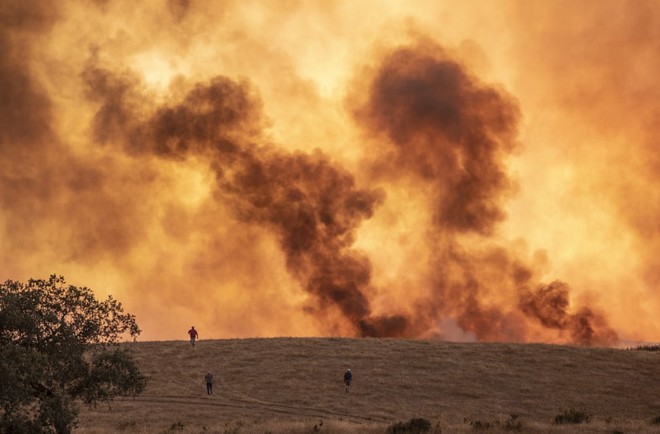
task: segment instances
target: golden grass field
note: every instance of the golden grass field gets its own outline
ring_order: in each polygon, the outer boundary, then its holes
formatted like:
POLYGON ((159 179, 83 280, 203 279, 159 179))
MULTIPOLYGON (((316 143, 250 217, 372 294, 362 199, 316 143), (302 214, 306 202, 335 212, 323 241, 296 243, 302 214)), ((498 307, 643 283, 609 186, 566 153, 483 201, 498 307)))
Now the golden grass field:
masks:
POLYGON ((514 413, 524 433, 647 433, 660 432, 660 425, 650 422, 660 415, 660 352, 603 349, 537 344, 455 343, 439 341, 389 339, 299 338, 199 340, 194 348, 186 341, 146 342, 126 344, 131 348, 149 382, 145 392, 137 398, 116 400, 110 407, 103 405, 81 411, 77 433, 315 433, 385 433, 392 424, 423 417, 432 422, 431 433, 510 432, 506 424, 514 413), (570 408, 591 414, 589 424, 554 425, 555 416, 570 408), (352 391, 345 393, 341 377, 348 366, 354 372, 352 391), (204 376, 208 370, 215 375, 214 396, 206 395, 204 376))

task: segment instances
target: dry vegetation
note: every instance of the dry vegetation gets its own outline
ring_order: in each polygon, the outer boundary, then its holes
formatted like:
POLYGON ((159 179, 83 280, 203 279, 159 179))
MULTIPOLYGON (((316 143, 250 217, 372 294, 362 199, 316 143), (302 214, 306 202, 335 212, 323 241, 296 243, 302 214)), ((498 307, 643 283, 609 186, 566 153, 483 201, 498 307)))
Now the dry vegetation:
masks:
POLYGON ((432 423, 431 432, 453 433, 458 432, 643 433, 660 432, 660 425, 651 422, 660 415, 660 355, 656 352, 543 345, 464 343, 387 339, 278 338, 199 341, 194 349, 185 341, 129 343, 150 381, 144 394, 138 398, 115 401, 112 405, 82 411, 78 432, 91 433, 291 433, 384 433, 396 423, 423 417, 432 423), (581 424, 554 424, 555 417, 573 409, 588 414, 591 421, 581 424), (355 373, 351 394, 344 393, 341 377, 347 366, 355 373), (207 396, 203 377, 208 370, 216 376, 215 395, 207 396))

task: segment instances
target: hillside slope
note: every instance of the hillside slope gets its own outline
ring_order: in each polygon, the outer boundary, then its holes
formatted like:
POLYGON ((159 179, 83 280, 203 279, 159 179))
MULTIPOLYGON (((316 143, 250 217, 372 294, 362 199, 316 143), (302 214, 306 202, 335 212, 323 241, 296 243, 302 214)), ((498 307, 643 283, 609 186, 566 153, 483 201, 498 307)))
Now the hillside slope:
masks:
POLYGON ((103 406, 83 411, 78 432, 161 432, 182 430, 186 432, 288 432, 299 426, 302 433, 316 430, 332 431, 381 432, 392 423, 418 417, 426 417, 445 432, 470 430, 469 421, 503 421, 515 413, 529 430, 568 430, 552 425, 555 415, 572 408, 586 411, 593 417, 587 432, 641 431, 655 432, 649 421, 660 414, 660 353, 533 344, 457 343, 417 340, 318 338, 274 338, 199 341, 194 349, 185 341, 128 343, 150 381, 145 393, 138 398, 115 401, 110 408, 103 406), (344 392, 341 376, 349 366, 355 374, 351 393, 344 392), (215 395, 206 395, 204 376, 208 370, 215 375, 215 395))

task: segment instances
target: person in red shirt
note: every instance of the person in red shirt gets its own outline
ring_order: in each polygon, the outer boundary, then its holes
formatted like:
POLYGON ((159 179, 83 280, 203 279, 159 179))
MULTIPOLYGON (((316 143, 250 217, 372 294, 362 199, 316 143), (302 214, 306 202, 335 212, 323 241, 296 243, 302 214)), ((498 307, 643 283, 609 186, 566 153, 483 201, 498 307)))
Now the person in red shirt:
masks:
POLYGON ((194 347, 195 346, 195 342, 198 337, 199 336, 197 331, 196 331, 194 326, 192 326, 188 333, 190 337, 190 341, 192 346, 194 347))

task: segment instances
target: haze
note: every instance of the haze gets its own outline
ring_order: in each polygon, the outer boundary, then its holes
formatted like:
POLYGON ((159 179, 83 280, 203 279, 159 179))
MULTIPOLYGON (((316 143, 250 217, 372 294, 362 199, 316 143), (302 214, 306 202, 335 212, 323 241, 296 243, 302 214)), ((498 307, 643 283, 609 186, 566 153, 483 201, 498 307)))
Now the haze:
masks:
POLYGON ((98 1, 46 2, 9 0, 0 5, 0 279, 19 280, 64 274, 70 284, 91 287, 101 298, 111 294, 138 318, 144 340, 182 339, 193 323, 203 338, 287 336, 362 336, 613 345, 626 341, 660 341, 660 160, 656 135, 660 125, 660 12, 655 1, 502 1, 498 2, 378 1, 98 1))

